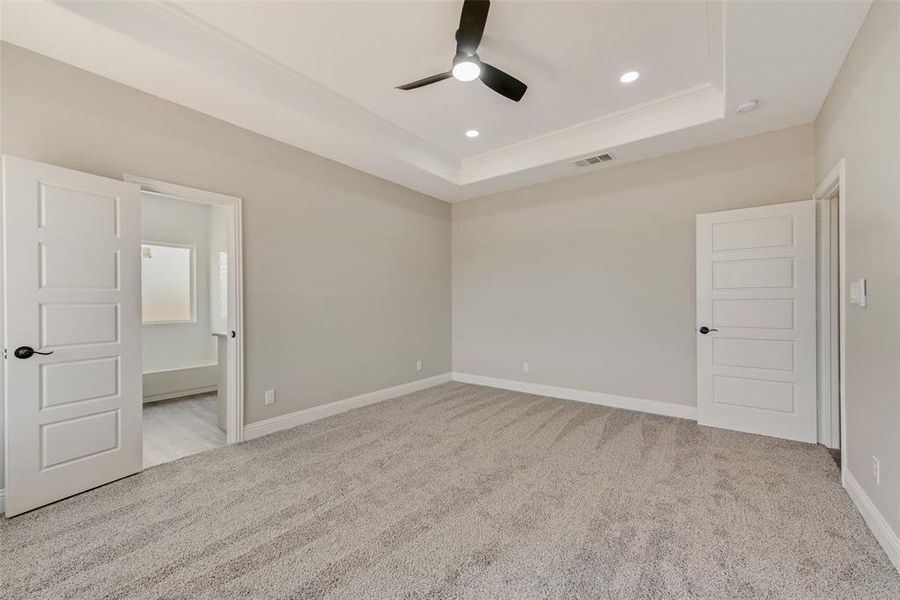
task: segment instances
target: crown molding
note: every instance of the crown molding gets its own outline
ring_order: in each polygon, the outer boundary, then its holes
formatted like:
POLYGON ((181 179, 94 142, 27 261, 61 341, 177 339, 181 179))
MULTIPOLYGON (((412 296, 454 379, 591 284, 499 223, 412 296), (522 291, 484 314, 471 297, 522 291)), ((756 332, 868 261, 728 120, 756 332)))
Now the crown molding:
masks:
POLYGON ((724 96, 720 90, 707 83, 677 93, 592 120, 462 160, 459 182, 463 185, 553 163, 576 160, 581 157, 610 151, 617 146, 677 130, 698 125, 722 118, 724 114, 724 96))

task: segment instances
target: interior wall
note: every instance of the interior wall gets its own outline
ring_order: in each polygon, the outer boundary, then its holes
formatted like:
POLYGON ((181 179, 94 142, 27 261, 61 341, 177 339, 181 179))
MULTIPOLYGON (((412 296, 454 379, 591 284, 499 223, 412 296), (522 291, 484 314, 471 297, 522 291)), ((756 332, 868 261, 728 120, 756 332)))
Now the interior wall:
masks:
POLYGON ((9 44, 2 44, 2 152, 117 179, 130 174, 243 197, 244 276, 245 420, 249 423, 450 371, 450 207, 446 203, 9 44), (277 403, 264 406, 264 390, 277 389, 277 403), (416 372, 416 360, 423 361, 423 370, 416 372))
POLYGON ((806 125, 526 188, 453 205, 452 225, 453 361, 455 372, 564 387, 690 406, 696 405, 695 312, 695 216, 699 213, 809 199, 813 191, 813 128, 806 125), (527 360, 531 372, 522 373, 527 360))
POLYGON ((821 181, 843 157, 846 171, 844 206, 846 234, 845 263, 847 281, 863 278, 867 279, 868 305, 864 308, 848 304, 846 314, 846 340, 845 407, 847 467, 896 533, 900 531, 900 344, 900 4, 893 2, 874 2, 815 122, 816 182, 821 181), (873 455, 881 461, 881 485, 875 483, 872 466, 873 455))
POLYGON ((209 254, 210 213, 208 205, 144 194, 141 200, 142 241, 171 243, 194 246, 195 321, 188 323, 154 323, 142 325, 143 373, 212 364, 217 362, 216 344, 211 333, 210 317, 209 254))

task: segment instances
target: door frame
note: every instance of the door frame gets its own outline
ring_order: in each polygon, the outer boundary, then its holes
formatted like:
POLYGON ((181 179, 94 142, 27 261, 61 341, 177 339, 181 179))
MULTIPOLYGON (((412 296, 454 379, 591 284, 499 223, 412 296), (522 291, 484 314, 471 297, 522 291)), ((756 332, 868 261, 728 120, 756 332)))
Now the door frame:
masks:
MULTIPOLYGON (((0 344, 5 348, 6 335, 5 322, 5 265, 6 241, 4 233, 5 229, 5 195, 6 185, 3 179, 4 165, 0 165, 0 203, 0 344)), ((3 449, 3 459, 0 464, 3 470, 2 477, 0 477, 0 515, 6 516, 6 464, 9 453, 6 432, 6 399, 5 395, 6 387, 5 379, 6 365, 6 360, 3 360, 3 364, 0 368, 0 445, 3 449)), ((9 155, 3 154, 0 158, 5 164, 5 157, 9 155)))
POLYGON ((233 229, 230 233, 234 251, 233 264, 229 264, 229 269, 233 271, 234 288, 228 299, 228 320, 234 339, 233 351, 229 346, 227 371, 228 393, 226 399, 226 441, 230 444, 243 441, 244 405, 243 284, 242 233, 242 198, 161 181, 144 177, 126 174, 123 178, 126 182, 138 184, 142 192, 161 195, 199 204, 222 206, 232 210, 233 229))
MULTIPOLYGON (((841 465, 842 486, 844 484, 847 467, 846 406, 846 311, 847 307, 846 278, 846 161, 842 157, 817 187, 812 198, 817 201, 826 201, 830 204, 836 197, 838 206, 838 279, 839 314, 837 338, 839 345, 838 375, 839 383, 839 395, 832 394, 831 410, 839 412, 841 465)), ((830 340, 835 340, 832 319, 825 319, 823 314, 822 326, 823 332, 827 330, 830 340)), ((831 361, 824 364, 828 371, 827 377, 832 378, 831 361)), ((828 252, 832 251, 829 244, 828 252)), ((823 236, 823 240, 829 236, 823 236)))

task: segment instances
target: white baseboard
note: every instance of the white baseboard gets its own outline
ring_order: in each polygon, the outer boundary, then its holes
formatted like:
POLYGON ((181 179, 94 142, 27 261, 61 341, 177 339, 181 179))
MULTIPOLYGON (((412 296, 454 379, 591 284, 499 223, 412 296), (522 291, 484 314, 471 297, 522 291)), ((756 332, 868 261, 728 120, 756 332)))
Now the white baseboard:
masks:
POLYGON ((403 384, 389 388, 379 390, 309 408, 249 424, 243 428, 243 440, 249 440, 281 430, 290 428, 367 405, 394 398, 452 381, 450 373, 440 375, 403 384))
POLYGON ((218 386, 216 385, 202 387, 169 392, 153 395, 143 397, 143 403, 146 404, 170 399, 190 396, 202 394, 209 394, 218 391, 218 386))
POLYGON ((0 514, 5 515, 5 495, 6 497, 5 489, 0 489, 0 514))
POLYGON ((844 468, 842 475, 843 485, 872 532, 896 569, 900 572, 900 537, 893 530, 867 494, 853 476, 848 469, 844 468))
POLYGON ((201 364, 146 372, 142 374, 143 394, 144 403, 214 391, 218 388, 220 372, 218 364, 201 364))
POLYGON ((570 400, 661 415, 693 420, 697 420, 697 411, 696 407, 598 392, 511 380, 454 372, 452 376, 453 381, 474 384, 544 396, 570 400))

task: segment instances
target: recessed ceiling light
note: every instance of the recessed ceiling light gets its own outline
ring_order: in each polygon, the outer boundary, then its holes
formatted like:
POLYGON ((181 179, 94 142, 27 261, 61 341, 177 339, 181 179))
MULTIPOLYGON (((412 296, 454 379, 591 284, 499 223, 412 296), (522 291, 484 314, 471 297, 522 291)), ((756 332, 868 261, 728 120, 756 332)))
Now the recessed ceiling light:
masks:
POLYGON ((757 100, 751 100, 741 104, 736 107, 736 112, 741 113, 745 113, 749 112, 753 110, 758 107, 759 101, 757 100))
POLYGON ((454 78, 460 81, 471 81, 477 78, 480 74, 480 65, 476 62, 469 60, 463 60, 453 65, 452 74, 454 78))
POLYGON ((479 137, 480 133, 479 131, 474 129, 470 129, 465 132, 466 137, 470 138, 474 138, 479 137))
POLYGON ((640 78, 640 73, 636 71, 630 71, 625 73, 620 76, 620 82, 625 83, 631 83, 635 81, 640 78))

